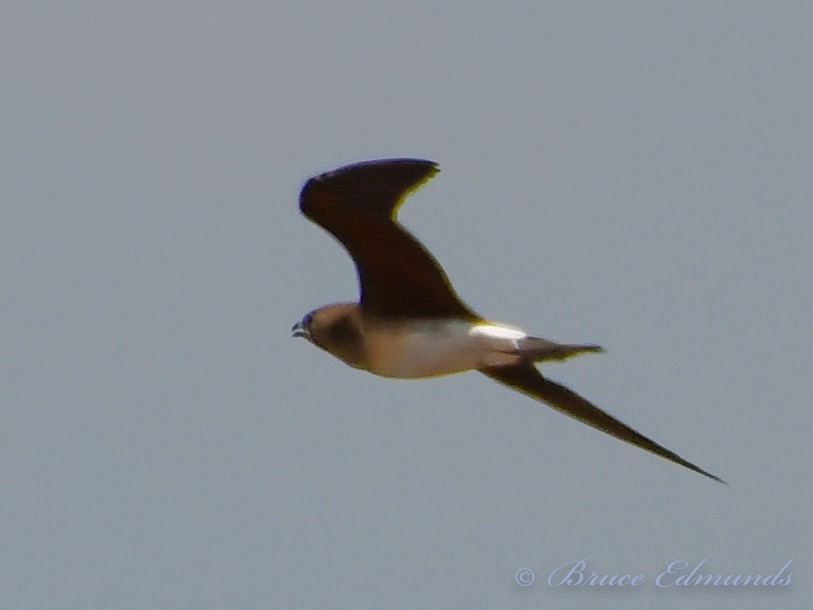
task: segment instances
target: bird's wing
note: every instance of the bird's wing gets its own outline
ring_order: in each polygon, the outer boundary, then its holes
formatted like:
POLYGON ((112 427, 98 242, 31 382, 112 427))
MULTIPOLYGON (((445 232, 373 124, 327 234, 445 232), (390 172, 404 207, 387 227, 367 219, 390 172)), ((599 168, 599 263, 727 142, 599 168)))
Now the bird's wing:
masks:
POLYGON ((343 167, 308 180, 300 194, 300 210, 311 220, 326 230, 342 243, 355 262, 359 278, 361 303, 365 311, 384 317, 460 317, 472 319, 478 318, 457 296, 443 270, 431 254, 407 231, 396 220, 397 211, 406 196, 438 172, 438 166, 430 161, 414 159, 392 159, 365 162, 343 167))
POLYGON ((593 405, 585 399, 571 390, 544 377, 531 362, 524 362, 518 365, 480 369, 482 373, 495 380, 529 396, 545 403, 563 413, 597 429, 717 481, 726 484, 722 479, 689 462, 673 452, 639 433, 622 422, 593 405))

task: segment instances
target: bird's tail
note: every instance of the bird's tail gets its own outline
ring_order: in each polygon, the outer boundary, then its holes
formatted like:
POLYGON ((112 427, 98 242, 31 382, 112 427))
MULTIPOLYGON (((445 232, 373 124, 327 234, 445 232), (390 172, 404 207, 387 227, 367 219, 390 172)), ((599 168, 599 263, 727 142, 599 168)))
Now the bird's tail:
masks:
POLYGON ((604 350, 601 346, 590 344, 561 344, 547 339, 536 337, 527 337, 520 342, 519 349, 519 354, 529 361, 538 362, 553 360, 564 360, 585 353, 594 353, 603 352, 604 350))

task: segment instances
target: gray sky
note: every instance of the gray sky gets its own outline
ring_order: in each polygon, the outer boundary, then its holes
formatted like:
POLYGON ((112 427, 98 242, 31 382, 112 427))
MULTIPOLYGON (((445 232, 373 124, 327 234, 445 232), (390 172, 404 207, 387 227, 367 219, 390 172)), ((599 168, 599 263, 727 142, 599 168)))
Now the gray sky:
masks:
POLYGON ((810 401, 813 120, 811 4, 799 2, 519 2, 375 3, 75 2, 5 2, 0 12, 2 203, 0 207, 0 495, 0 586, 4 607, 77 609, 458 608, 804 608, 811 597, 810 401), (345 163, 386 156, 418 156, 438 161, 444 170, 404 205, 402 219, 436 254, 465 300, 484 314, 560 341, 601 343, 609 352, 544 369, 644 433, 732 483, 726 488, 579 424, 473 373, 422 382, 383 380, 347 367, 290 334, 291 324, 317 305, 356 296, 354 269, 335 241, 297 213, 297 192, 306 177, 345 163), (700 573, 772 573, 792 558, 790 587, 658 588, 654 582, 670 557, 703 564, 700 573), (547 576, 559 565, 591 555, 589 571, 646 576, 635 589, 548 587, 547 576), (537 580, 527 588, 513 582, 519 568, 533 569, 537 580))

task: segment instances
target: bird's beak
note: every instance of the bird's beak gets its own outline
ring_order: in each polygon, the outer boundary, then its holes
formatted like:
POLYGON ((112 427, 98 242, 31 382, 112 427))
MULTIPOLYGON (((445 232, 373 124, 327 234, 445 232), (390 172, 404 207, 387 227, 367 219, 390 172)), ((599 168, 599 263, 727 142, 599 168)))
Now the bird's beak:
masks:
POLYGON ((297 322, 292 328, 292 337, 303 337, 309 340, 310 338, 310 334, 306 327, 300 322, 297 322))

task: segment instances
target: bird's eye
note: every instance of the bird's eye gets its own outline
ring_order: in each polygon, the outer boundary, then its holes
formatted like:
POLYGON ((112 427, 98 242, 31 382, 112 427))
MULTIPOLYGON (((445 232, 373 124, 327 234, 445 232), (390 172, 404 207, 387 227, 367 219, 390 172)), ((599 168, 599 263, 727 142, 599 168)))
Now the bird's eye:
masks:
POLYGON ((311 313, 307 313, 309 314, 306 314, 302 321, 302 326, 306 329, 310 329, 310 326, 313 318, 313 314, 311 313))

